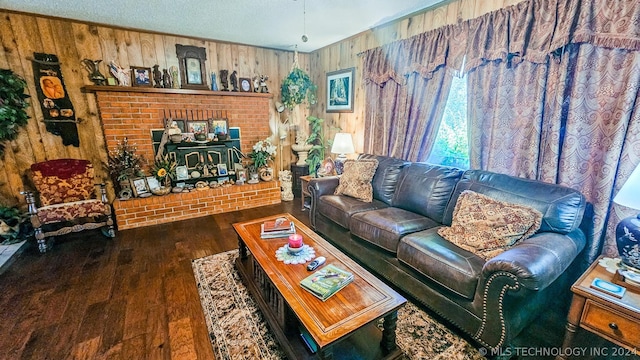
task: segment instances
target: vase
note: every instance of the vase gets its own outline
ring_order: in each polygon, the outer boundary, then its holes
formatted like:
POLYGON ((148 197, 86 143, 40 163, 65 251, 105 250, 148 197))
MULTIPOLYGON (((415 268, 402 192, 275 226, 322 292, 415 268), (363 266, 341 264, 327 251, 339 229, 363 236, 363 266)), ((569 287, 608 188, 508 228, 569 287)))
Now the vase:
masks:
POLYGON ((617 246, 622 262, 627 268, 640 272, 640 246, 638 242, 640 239, 640 215, 625 218, 621 220, 616 229, 616 240, 617 246))
POLYGON ((259 175, 261 180, 264 181, 271 181, 273 178, 273 172, 274 172, 273 168, 266 166, 265 167, 261 167, 259 170, 259 175))
POLYGON ((292 150, 297 153, 298 157, 298 160, 295 165, 302 166, 306 164, 306 160, 308 156, 308 152, 312 147, 314 145, 308 144, 303 144, 298 143, 291 145, 292 150))

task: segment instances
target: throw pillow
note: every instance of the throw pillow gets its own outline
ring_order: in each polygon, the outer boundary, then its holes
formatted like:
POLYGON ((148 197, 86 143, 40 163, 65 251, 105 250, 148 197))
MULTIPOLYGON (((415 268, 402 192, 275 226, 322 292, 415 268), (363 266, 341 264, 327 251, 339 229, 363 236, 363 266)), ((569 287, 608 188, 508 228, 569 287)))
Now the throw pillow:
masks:
POLYGON ((360 200, 366 202, 372 202, 373 198, 373 189, 371 183, 379 162, 375 159, 362 159, 360 160, 346 160, 344 163, 344 168, 342 176, 340 177, 339 184, 335 191, 335 195, 346 195, 360 200))
POLYGON ((472 252, 485 259, 491 258, 503 252, 518 242, 531 236, 541 227, 542 214, 537 210, 526 206, 499 201, 484 195, 466 189, 460 195, 455 205, 451 227, 441 227, 437 233, 447 240, 466 250, 472 252))

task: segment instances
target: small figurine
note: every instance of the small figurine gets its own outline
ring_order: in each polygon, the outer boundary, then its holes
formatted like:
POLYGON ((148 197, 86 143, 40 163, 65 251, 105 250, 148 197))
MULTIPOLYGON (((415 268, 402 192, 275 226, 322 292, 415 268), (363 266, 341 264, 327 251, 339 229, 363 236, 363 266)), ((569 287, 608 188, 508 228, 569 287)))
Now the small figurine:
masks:
POLYGON ((169 72, 171 76, 172 82, 172 88, 176 89, 180 88, 179 77, 178 67, 174 66, 172 66, 169 68, 169 72))
POLYGON ((217 81, 216 80, 216 76, 215 72, 211 72, 211 90, 214 91, 218 91, 217 81))
POLYGON ((173 87, 173 83, 172 78, 167 69, 163 69, 162 80, 164 89, 165 88, 171 88, 173 87))
POLYGON ((161 88, 163 87, 162 82, 162 73, 159 69, 159 65, 157 64, 153 66, 153 73, 154 87, 157 88, 161 88))
POLYGON ((253 80, 254 88, 254 92, 259 92, 260 81, 260 77, 258 76, 254 76, 252 80, 253 80))
POLYGON ((294 199, 294 195, 292 191, 292 175, 291 171, 287 170, 279 171, 279 179, 281 183, 281 201, 291 201, 294 199))
POLYGON ((222 85, 222 91, 229 91, 228 86, 228 70, 220 70, 220 81, 222 85))
POLYGON ((267 79, 268 81, 268 76, 264 75, 260 75, 259 89, 260 90, 256 92, 264 93, 268 93, 268 89, 266 83, 267 79))
POLYGON ((234 70, 232 74, 230 76, 230 80, 232 88, 232 90, 230 91, 237 92, 238 90, 238 86, 237 71, 234 70))
POLYGON ((97 86, 105 85, 106 80, 105 76, 100 73, 99 68, 99 63, 103 60, 91 60, 86 58, 82 60, 82 62, 89 73, 90 80, 97 86))
POLYGON ((111 72, 113 76, 117 79, 120 86, 130 86, 130 76, 129 76, 131 69, 125 69, 120 66, 112 60, 109 65, 110 72, 111 72))

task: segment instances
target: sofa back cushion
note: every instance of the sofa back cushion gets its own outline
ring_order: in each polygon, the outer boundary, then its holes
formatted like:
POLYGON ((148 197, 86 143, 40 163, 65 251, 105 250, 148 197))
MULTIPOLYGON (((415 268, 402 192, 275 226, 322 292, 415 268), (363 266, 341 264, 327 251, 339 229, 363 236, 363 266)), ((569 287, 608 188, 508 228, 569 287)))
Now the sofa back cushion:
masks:
POLYGON ((416 213, 426 216, 439 223, 442 223, 445 210, 456 184, 459 180, 462 174, 462 170, 451 167, 421 163, 413 163, 402 169, 392 202, 392 206, 416 213))
POLYGON ((500 201, 527 206, 537 210, 543 215, 539 232, 550 231, 565 234, 578 228, 582 220, 586 204, 585 198, 579 191, 559 185, 480 170, 467 170, 458 183, 447 207, 443 223, 450 227, 455 206, 458 198, 463 191, 470 190, 490 197, 500 201))
POLYGON ((390 206, 391 204, 396 187, 402 168, 409 165, 411 162, 395 158, 383 156, 367 154, 361 154, 358 159, 374 159, 378 160, 378 166, 371 183, 373 190, 373 198, 381 201, 390 206))

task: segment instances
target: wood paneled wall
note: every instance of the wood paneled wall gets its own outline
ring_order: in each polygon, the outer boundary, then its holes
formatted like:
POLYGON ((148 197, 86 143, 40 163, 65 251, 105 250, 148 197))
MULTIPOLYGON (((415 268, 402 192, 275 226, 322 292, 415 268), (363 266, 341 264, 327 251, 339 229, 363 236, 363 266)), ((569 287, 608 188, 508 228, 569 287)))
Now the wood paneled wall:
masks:
POLYGON ((312 110, 314 115, 325 119, 325 134, 329 133, 329 126, 338 126, 345 132, 352 133, 356 152, 363 152, 364 134, 366 130, 364 126, 364 89, 362 79, 362 61, 358 53, 398 40, 404 39, 447 25, 477 17, 489 12, 521 2, 522 0, 459 0, 449 1, 406 18, 370 30, 313 52, 310 55, 311 76, 318 87, 318 103, 312 110), (354 113, 326 113, 326 73, 337 70, 350 68, 355 67, 354 113))
MULTIPOLYGON (((0 10, 0 68, 10 69, 24 78, 28 84, 27 91, 31 96, 31 106, 26 110, 31 118, 16 140, 7 145, 4 156, 0 160, 0 204, 25 204, 19 192, 24 189, 24 173, 33 163, 50 159, 69 157, 87 159, 94 163, 99 180, 107 180, 107 174, 100 164, 106 164, 107 152, 94 94, 81 91, 83 86, 92 84, 88 77, 88 73, 81 65, 82 58, 102 59, 100 70, 105 75, 109 74, 106 64, 113 60, 123 67, 136 66, 151 67, 158 63, 160 69, 178 65, 175 44, 200 46, 207 49, 206 72, 217 72, 221 69, 237 70, 239 77, 253 77, 262 73, 269 76, 267 85, 274 96, 270 108, 270 128, 276 133, 277 123, 289 117, 294 124, 305 123, 309 110, 304 106, 300 106, 291 113, 277 114, 273 101, 280 99, 280 83, 291 69, 294 58, 292 51, 282 51, 257 47, 122 29, 56 18, 51 18, 0 10), (34 52, 55 53, 59 58, 67 90, 75 108, 77 116, 81 121, 78 125, 80 147, 66 146, 62 144, 61 138, 46 131, 41 111, 38 104, 31 61, 34 52)), ((295 142, 295 131, 290 131, 289 136, 283 143, 283 162, 285 169, 295 158, 289 146, 295 142)), ((299 63, 301 68, 309 72, 308 54, 299 54, 299 63)))

